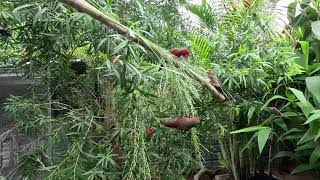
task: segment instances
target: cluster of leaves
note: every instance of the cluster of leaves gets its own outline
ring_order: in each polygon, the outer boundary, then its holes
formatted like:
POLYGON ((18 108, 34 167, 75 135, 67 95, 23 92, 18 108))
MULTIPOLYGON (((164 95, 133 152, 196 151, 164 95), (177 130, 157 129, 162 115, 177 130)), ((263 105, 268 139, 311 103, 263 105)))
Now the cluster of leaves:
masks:
MULTIPOLYGON (((74 11, 61 3, 41 0, 21 2, 11 1, 0 2, 0 26, 11 29, 12 38, 1 38, 0 42, 10 48, 1 49, 1 63, 18 65, 28 77, 35 81, 28 97, 12 97, 5 108, 14 115, 21 130, 28 134, 38 136, 42 143, 37 150, 24 156, 22 163, 22 175, 31 178, 35 176, 51 179, 150 179, 157 176, 166 179, 176 179, 189 174, 195 169, 201 167, 201 155, 204 149, 211 149, 213 145, 207 144, 213 132, 221 147, 223 159, 227 161, 225 165, 236 179, 247 179, 257 160, 262 160, 266 145, 278 136, 280 142, 289 140, 294 143, 298 138, 298 149, 307 149, 311 152, 310 163, 307 167, 315 167, 318 163, 318 127, 315 122, 318 118, 319 93, 316 86, 319 80, 314 77, 304 81, 306 76, 318 74, 319 66, 319 27, 319 3, 315 1, 313 7, 305 6, 306 15, 297 16, 292 25, 296 27, 290 37, 299 42, 300 48, 293 48, 285 35, 275 33, 269 23, 271 19, 263 9, 263 0, 236 4, 231 0, 216 8, 203 1, 201 5, 192 5, 187 8, 200 18, 200 28, 190 28, 178 12, 178 7, 186 2, 182 0, 155 2, 157 1, 89 1, 98 9, 156 43, 166 48, 186 46, 190 40, 193 54, 192 60, 183 62, 183 68, 177 68, 169 63, 162 67, 158 58, 146 53, 145 49, 119 35, 83 13, 74 11), (185 73, 184 68, 196 68, 199 74, 209 68, 220 78, 224 94, 231 94, 236 101, 218 104, 207 90, 202 89, 200 84, 185 73), (179 132, 162 127, 159 122, 165 118, 189 115, 198 114, 203 120, 197 130, 193 129, 187 133, 179 132), (77 77, 67 65, 74 59, 80 59, 90 65, 88 73, 77 77), (284 117, 276 117, 264 111, 271 101, 273 106, 283 106, 284 117), (308 125, 296 127, 286 124, 290 114, 308 125), (115 130, 108 130, 108 118, 116 118, 117 124, 115 130), (145 131, 146 127, 152 127, 155 132, 151 138, 146 136, 145 131), (310 93, 303 94, 297 89, 306 87, 310 93), (302 113, 293 114, 289 112, 302 110, 302 113), (283 129, 274 128, 274 123, 283 129), (288 86, 296 88, 287 90, 288 86), (252 143, 257 139, 258 144, 252 143)), ((284 155, 283 151, 276 158, 284 155)), ((298 158, 305 159, 305 155, 298 158)))
POLYGON ((219 132, 218 136, 224 159, 228 161, 228 166, 235 179, 247 179, 250 174, 258 165, 257 161, 271 162, 264 160, 263 153, 266 149, 265 146, 273 133, 271 124, 272 116, 264 111, 266 107, 262 108, 266 97, 268 98, 272 92, 277 90, 279 82, 285 84, 292 82, 292 77, 304 73, 303 67, 296 63, 296 55, 290 43, 285 35, 276 33, 271 26, 272 19, 264 9, 264 5, 263 1, 256 1, 249 5, 244 3, 238 3, 236 6, 231 0, 219 7, 212 7, 204 2, 200 5, 194 5, 189 8, 201 21, 201 28, 197 29, 191 34, 192 48, 199 60, 198 64, 206 68, 211 68, 215 74, 219 77, 223 88, 231 93, 235 97, 236 102, 232 104, 221 104, 218 108, 208 97, 204 98, 203 105, 207 107, 200 107, 202 112, 208 115, 211 114, 210 118, 216 122, 216 132, 219 132), (256 148, 256 143, 251 143, 258 140, 258 148, 256 148), (271 126, 262 126, 267 124, 271 126), (233 131, 237 129, 241 130, 233 131))
POLYGON ((289 89, 293 92, 288 94, 288 89, 278 91, 278 95, 286 96, 287 103, 281 101, 279 105, 285 117, 280 121, 281 129, 278 142, 284 143, 283 151, 279 152, 274 158, 290 158, 296 161, 297 166, 292 172, 299 172, 319 168, 319 146, 318 137, 319 127, 317 122, 319 117, 318 113, 319 105, 319 82, 320 44, 320 25, 320 16, 319 12, 320 8, 320 3, 317 1, 306 1, 298 2, 296 1, 291 3, 288 10, 290 24, 292 28, 289 28, 289 36, 295 49, 297 56, 296 62, 304 68, 304 73, 299 76, 293 77, 293 82, 289 84, 289 89), (296 14, 296 9, 300 6, 302 10, 296 14), (288 140, 291 147, 288 150, 288 140))
MULTIPOLYGON (((1 39, 1 42, 10 42, 13 46, 4 52, 8 56, 10 51, 19 52, 15 61, 29 79, 34 80, 30 93, 25 97, 11 97, 6 107, 8 112, 13 114, 19 126, 23 132, 40 137, 42 143, 37 150, 24 156, 21 168, 23 176, 31 178, 37 176, 46 179, 119 179, 124 177, 128 179, 149 179, 153 176, 160 176, 164 178, 173 179, 187 175, 194 169, 201 166, 198 134, 194 129, 189 133, 179 132, 162 127, 159 122, 164 118, 195 114, 197 110, 194 104, 200 97, 201 86, 182 70, 168 64, 159 71, 159 65, 156 58, 151 56, 151 61, 145 57, 145 49, 124 38, 83 13, 73 11, 61 3, 50 1, 37 0, 28 2, 6 1, 10 5, 6 11, 10 16, 11 20, 3 18, 5 24, 11 31, 13 37, 6 39, 1 39), (117 128, 113 131, 106 131, 105 122, 106 111, 108 102, 114 102, 114 114, 117 119, 117 128), (79 76, 75 75, 68 66, 70 61, 76 59, 80 59, 88 64, 90 68, 87 74, 79 76), (156 132, 151 139, 147 139, 145 132, 146 127, 153 127, 156 132)), ((179 16, 177 8, 182 1, 166 1, 159 5, 151 3, 146 5, 143 1, 91 1, 95 6, 109 16, 119 21, 167 48, 184 45, 183 26, 183 21, 179 16), (162 13, 163 10, 174 13, 162 13)), ((203 133, 201 137, 207 137, 203 133)))
POLYGON ((280 151, 275 153, 273 159, 280 159, 285 160, 290 159, 295 161, 296 168, 292 169, 292 173, 296 173, 308 170, 319 168, 319 144, 318 140, 319 134, 319 127, 317 122, 319 117, 318 111, 319 107, 319 52, 319 28, 318 28, 320 17, 319 12, 320 4, 316 1, 305 1, 299 2, 297 1, 290 4, 288 11, 290 26, 287 27, 289 40, 294 48, 295 57, 296 64, 299 64, 300 72, 295 75, 291 73, 290 81, 278 81, 268 96, 272 96, 260 107, 260 111, 264 110, 267 106, 273 106, 278 107, 273 111, 274 114, 268 117, 262 124, 237 131, 234 133, 247 132, 257 132, 253 135, 258 137, 258 145, 263 147, 267 141, 261 141, 273 137, 273 142, 277 141, 280 151), (296 10, 300 6, 303 10, 296 15, 296 10), (262 131, 269 131, 262 136, 262 131))

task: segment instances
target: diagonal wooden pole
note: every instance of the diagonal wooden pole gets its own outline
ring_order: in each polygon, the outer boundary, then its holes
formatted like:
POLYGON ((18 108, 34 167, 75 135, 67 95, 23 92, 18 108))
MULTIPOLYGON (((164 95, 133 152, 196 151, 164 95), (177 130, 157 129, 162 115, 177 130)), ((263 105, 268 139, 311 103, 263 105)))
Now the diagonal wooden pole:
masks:
MULTIPOLYGON (((137 43, 157 56, 162 57, 171 62, 177 67, 181 67, 181 64, 176 62, 172 60, 172 56, 168 52, 164 53, 164 50, 160 48, 155 44, 135 32, 129 28, 123 25, 116 20, 108 16, 90 4, 84 0, 59 0, 61 2, 68 5, 81 12, 85 13, 89 15, 93 18, 99 21, 120 34, 137 43)), ((188 74, 203 85, 206 86, 219 101, 225 101, 225 96, 218 91, 210 82, 197 73, 191 69, 187 69, 188 74)))

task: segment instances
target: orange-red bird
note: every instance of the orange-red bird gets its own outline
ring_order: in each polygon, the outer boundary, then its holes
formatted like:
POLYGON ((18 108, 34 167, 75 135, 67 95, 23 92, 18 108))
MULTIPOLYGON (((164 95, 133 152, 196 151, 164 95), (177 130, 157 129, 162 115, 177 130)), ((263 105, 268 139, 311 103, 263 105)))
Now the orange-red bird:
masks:
POLYGON ((194 127, 200 122, 200 118, 197 116, 192 116, 191 118, 187 117, 179 117, 173 120, 162 122, 160 123, 167 127, 178 129, 183 131, 187 131, 193 127, 194 127))
POLYGON ((170 48, 170 53, 177 57, 179 57, 183 56, 184 58, 188 58, 190 54, 190 52, 188 48, 172 48, 171 50, 170 48))
POLYGON ((154 131, 154 129, 152 128, 146 128, 146 132, 147 136, 151 137, 153 135, 154 131))

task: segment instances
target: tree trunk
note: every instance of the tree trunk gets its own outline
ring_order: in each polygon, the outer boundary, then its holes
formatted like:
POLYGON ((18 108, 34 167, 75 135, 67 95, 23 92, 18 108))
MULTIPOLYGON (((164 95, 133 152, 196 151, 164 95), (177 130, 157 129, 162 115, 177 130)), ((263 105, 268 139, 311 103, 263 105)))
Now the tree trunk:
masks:
POLYGON ((105 84, 105 90, 104 97, 105 95, 104 108, 104 117, 105 117, 103 122, 105 130, 108 132, 112 133, 114 128, 117 126, 116 109, 115 97, 114 90, 114 77, 110 77, 112 76, 108 77, 107 77, 104 86, 105 84))

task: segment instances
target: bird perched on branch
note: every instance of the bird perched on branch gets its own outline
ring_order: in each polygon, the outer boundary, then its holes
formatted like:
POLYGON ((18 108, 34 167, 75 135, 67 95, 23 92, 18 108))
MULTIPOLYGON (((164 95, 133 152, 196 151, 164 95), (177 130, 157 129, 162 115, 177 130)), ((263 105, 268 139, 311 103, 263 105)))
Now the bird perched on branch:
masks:
POLYGON ((210 78, 210 83, 221 92, 222 92, 221 83, 217 76, 215 75, 214 74, 211 69, 208 69, 206 72, 208 77, 210 78))
POLYGON ((199 122, 200 124, 200 118, 197 116, 194 116, 190 117, 178 117, 172 120, 166 121, 165 122, 161 122, 161 124, 167 127, 172 128, 178 129, 183 131, 187 131, 193 127, 195 127, 199 122))
POLYGON ((181 57, 181 56, 185 58, 188 58, 190 54, 190 50, 187 48, 172 48, 171 50, 170 48, 170 53, 175 56, 177 57, 181 57))
POLYGON ((148 128, 146 128, 146 133, 148 137, 151 137, 154 133, 154 129, 150 127, 148 128))
POLYGON ((279 111, 276 107, 267 107, 268 111, 278 116, 285 116, 281 113, 280 109, 279 111))
POLYGON ((208 77, 209 77, 211 85, 215 87, 220 93, 221 94, 222 94, 230 100, 235 101, 235 100, 231 94, 227 91, 226 91, 222 88, 221 83, 217 76, 213 73, 211 69, 208 69, 206 72, 208 77))

